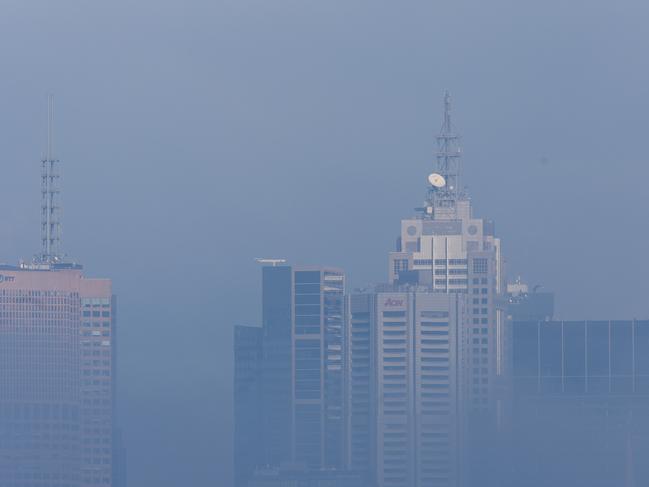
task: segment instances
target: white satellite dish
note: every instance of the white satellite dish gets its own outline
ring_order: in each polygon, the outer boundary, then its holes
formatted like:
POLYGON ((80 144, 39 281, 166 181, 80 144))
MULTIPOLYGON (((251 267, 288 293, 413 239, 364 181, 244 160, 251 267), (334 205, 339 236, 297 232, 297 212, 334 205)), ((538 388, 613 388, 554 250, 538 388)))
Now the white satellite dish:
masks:
POLYGON ((441 188, 445 186, 446 182, 445 178, 441 175, 437 173, 432 173, 428 176, 428 180, 431 185, 437 188, 441 188))

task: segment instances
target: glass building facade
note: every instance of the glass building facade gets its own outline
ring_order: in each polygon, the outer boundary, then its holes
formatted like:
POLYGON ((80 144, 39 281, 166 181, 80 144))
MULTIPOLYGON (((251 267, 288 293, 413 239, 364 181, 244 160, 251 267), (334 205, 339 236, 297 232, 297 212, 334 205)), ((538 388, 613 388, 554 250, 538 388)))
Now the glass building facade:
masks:
POLYGON ((560 485, 608 486, 613 485, 646 485, 649 481, 649 469, 643 460, 649 453, 649 320, 592 321, 515 321, 510 324, 513 344, 512 359, 512 446, 511 455, 514 474, 511 484, 537 486, 538 478, 560 485))
POLYGON ((649 394, 649 320, 627 320, 623 321, 518 321, 513 323, 513 371, 514 389, 517 394, 609 395, 649 394))
POLYGON ((249 397, 245 391, 253 379, 254 344, 250 333, 257 333, 237 327, 235 333, 235 388, 243 402, 236 404, 235 418, 240 427, 235 432, 235 466, 237 470, 237 485, 246 485, 253 467, 243 459, 252 452, 241 447, 245 442, 247 426, 258 420, 261 425, 261 433, 255 440, 260 451, 258 465, 263 466, 300 465, 314 472, 324 468, 342 469, 344 465, 344 400, 343 377, 344 324, 343 315, 345 280, 343 272, 332 268, 309 267, 269 266, 262 269, 262 326, 259 330, 259 382, 260 400, 252 407, 248 407, 249 397))

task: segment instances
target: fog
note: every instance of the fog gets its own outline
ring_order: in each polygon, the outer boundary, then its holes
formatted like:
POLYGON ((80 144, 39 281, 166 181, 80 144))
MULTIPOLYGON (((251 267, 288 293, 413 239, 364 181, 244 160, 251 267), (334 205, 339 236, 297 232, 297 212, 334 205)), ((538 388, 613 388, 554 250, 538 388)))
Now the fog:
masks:
POLYGON ((261 272, 254 257, 280 257, 292 264, 332 265, 346 270, 349 288, 387 280, 387 255, 400 231, 400 219, 409 217, 425 197, 426 177, 435 167, 435 136, 440 128, 444 90, 453 94, 453 118, 463 138, 463 175, 477 216, 495 220, 509 274, 555 292, 557 319, 628 319, 649 317, 645 280, 649 266, 646 250, 649 165, 644 145, 649 124, 648 3, 639 1, 454 2, 266 1, 31 1, 0 1, 0 140, 2 147, 0 262, 28 261, 40 246, 40 158, 46 143, 46 95, 56 95, 55 152, 62 166, 63 247, 70 258, 84 265, 87 275, 112 278, 119 305, 118 410, 127 450, 129 486, 232 486, 233 324, 261 324, 261 272))

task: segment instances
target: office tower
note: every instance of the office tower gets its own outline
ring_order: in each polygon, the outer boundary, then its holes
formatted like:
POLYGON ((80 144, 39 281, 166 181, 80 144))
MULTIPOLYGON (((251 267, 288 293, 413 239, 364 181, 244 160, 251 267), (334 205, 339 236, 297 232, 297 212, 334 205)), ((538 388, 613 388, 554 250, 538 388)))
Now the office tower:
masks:
POLYGON ((343 426, 342 351, 344 274, 339 270, 324 267, 263 267, 263 412, 266 437, 266 464, 277 465, 287 461, 302 464, 314 469, 326 467, 342 467, 343 426))
POLYGON ((79 265, 61 263, 3 267, 0 274, 0 486, 112 486, 112 468, 115 353, 114 301, 110 280, 85 278, 79 265))
POLYGON ((641 459, 649 455, 649 320, 624 320, 619 321, 518 321, 510 324, 513 343, 513 446, 511 456, 515 475, 510 485, 587 485, 592 486, 631 485, 627 480, 634 479, 637 486, 649 483, 649 467, 641 459))
POLYGON ((246 487, 251 476, 257 466, 262 465, 262 451, 260 442, 261 420, 261 369, 262 347, 262 328, 253 326, 234 326, 234 355, 235 359, 234 376, 234 455, 235 487, 246 487))
MULTIPOLYGON (((338 269, 319 267, 293 267, 282 265, 271 265, 262 268, 262 326, 260 332, 238 329, 235 353, 238 373, 235 377, 235 390, 242 392, 238 398, 245 402, 247 398, 242 391, 253 381, 252 369, 256 347, 254 333, 260 333, 260 400, 257 409, 237 405, 237 424, 255 420, 257 413, 261 426, 257 441, 260 451, 260 465, 275 467, 288 464, 301 465, 313 472, 327 468, 342 468, 344 459, 343 374, 343 319, 344 273, 338 269)), ((252 467, 243 456, 249 454, 239 447, 234 453, 239 485, 246 485, 248 475, 252 467)), ((246 427, 236 431, 235 445, 245 444, 246 427)))
POLYGON ((293 270, 287 266, 262 267, 262 398, 261 402, 263 465, 277 465, 292 460, 292 399, 293 395, 292 352, 292 337, 293 323, 292 302, 293 270))
POLYGON ((459 452, 461 431, 462 401, 460 389, 463 351, 460 340, 466 311, 464 295, 457 293, 434 293, 425 288, 402 289, 386 286, 377 290, 350 294, 347 299, 347 373, 346 390, 348 415, 347 462, 352 470, 368 472, 368 484, 383 487, 457 486, 460 481, 460 461, 459 452))
POLYGON ((437 138, 437 169, 428 176, 428 187, 425 202, 414 217, 403 219, 396 250, 389 255, 389 282, 398 285, 425 285, 434 293, 464 295, 467 310, 460 340, 464 350, 460 385, 464 408, 463 429, 463 463, 473 480, 466 480, 465 484, 484 482, 486 477, 493 474, 494 459, 489 456, 493 449, 494 439, 502 428, 506 413, 507 337, 505 333, 506 307, 504 269, 500 239, 496 235, 493 221, 474 217, 470 198, 461 183, 461 151, 457 134, 451 120, 451 101, 447 92, 444 101, 444 115, 441 132, 437 138))
POLYGON ((114 461, 114 453, 121 460, 123 455, 114 421, 115 401, 115 349, 116 334, 115 303, 110 279, 86 279, 80 265, 67 261, 60 248, 60 225, 58 199, 58 162, 52 155, 52 98, 49 99, 48 150, 42 162, 42 249, 32 263, 0 267, 0 484, 4 487, 123 487, 124 466, 120 461, 114 461))
POLYGON ((468 378, 465 394, 473 415, 496 414, 501 406, 497 393, 497 382, 503 376, 505 340, 503 329, 505 315, 502 301, 504 277, 500 238, 496 238, 493 221, 473 217, 471 201, 460 183, 460 156, 459 137, 455 132, 451 119, 450 97, 447 92, 444 102, 444 119, 441 132, 438 137, 437 170, 429 176, 427 198, 418 215, 401 221, 401 231, 397 250, 389 254, 389 282, 402 284, 413 283, 429 285, 434 293, 467 293, 470 306, 466 332, 467 350, 465 367, 468 378))

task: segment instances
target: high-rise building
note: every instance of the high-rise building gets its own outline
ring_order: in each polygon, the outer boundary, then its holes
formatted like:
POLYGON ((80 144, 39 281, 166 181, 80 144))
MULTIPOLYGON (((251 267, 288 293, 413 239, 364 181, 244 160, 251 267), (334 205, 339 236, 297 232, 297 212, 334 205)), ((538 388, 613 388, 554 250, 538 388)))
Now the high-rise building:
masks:
POLYGON ((444 116, 441 130, 437 140, 437 169, 429 175, 426 200, 415 216, 401 221, 401 230, 396 250, 389 255, 389 282, 398 285, 425 285, 433 293, 462 295, 466 303, 466 314, 459 339, 464 353, 459 385, 465 413, 462 422, 464 470, 483 482, 494 464, 489 456, 494 440, 503 424, 505 414, 508 340, 505 332, 506 310, 504 266, 500 239, 496 235, 493 221, 474 217, 471 201, 460 181, 461 150, 459 139, 451 120, 451 101, 447 92, 444 102, 444 116))
MULTIPOLYGON (((235 391, 239 391, 237 398, 235 417, 238 425, 259 421, 261 426, 256 440, 259 451, 248 452, 238 446, 235 452, 236 477, 239 485, 246 485, 253 467, 246 455, 259 455, 259 460, 251 462, 262 466, 301 465, 315 472, 324 468, 342 468, 344 463, 343 368, 343 319, 344 273, 339 269, 320 267, 294 267, 283 265, 273 265, 262 268, 262 326, 259 330, 237 329, 235 343, 235 391), (260 400, 255 407, 248 408, 249 402, 250 387, 259 387, 260 400), (254 362, 257 352, 260 356, 258 377, 254 376, 254 362), (259 386, 253 383, 258 378, 259 386)), ((242 446, 245 442, 247 427, 241 426, 235 432, 235 445, 242 446)))
POLYGON ((498 381, 504 374, 505 339, 504 328, 504 271, 500 239, 496 236, 493 221, 473 217, 471 201, 460 184, 460 155, 459 138, 451 122, 450 96, 446 93, 444 105, 444 121, 438 139, 437 170, 428 177, 428 194, 424 205, 415 217, 402 220, 398 249, 389 255, 389 282, 399 284, 416 283, 430 286, 433 293, 465 293, 469 302, 466 332, 466 399, 474 416, 479 414, 481 423, 485 415, 497 415, 501 406, 498 396, 498 381))
POLYGON ((460 448, 463 406, 459 385, 461 381, 463 348, 460 340, 466 312, 464 296, 458 293, 434 293, 425 288, 399 289, 386 286, 375 291, 352 293, 347 299, 347 401, 347 462, 352 470, 368 472, 368 485, 387 487, 458 486, 460 481, 460 448))
POLYGON ((234 356, 235 360, 234 373, 234 457, 235 487, 246 487, 251 476, 257 467, 264 464, 262 460, 262 446, 260 438, 262 412, 260 407, 261 397, 262 327, 239 325, 234 328, 234 356))
POLYGON ((110 279, 86 279, 80 265, 67 261, 60 248, 60 232, 57 161, 52 155, 52 138, 51 133, 52 101, 50 97, 50 117, 47 155, 42 162, 42 250, 30 264, 0 266, 0 484, 4 487, 124 487, 123 451, 114 419, 115 406, 116 303, 110 279))
POLYGON ((611 486, 648 485, 649 469, 641 459, 649 455, 649 320, 601 321, 517 321, 510 324, 513 343, 513 407, 511 463, 514 474, 510 485, 572 485, 611 486))

